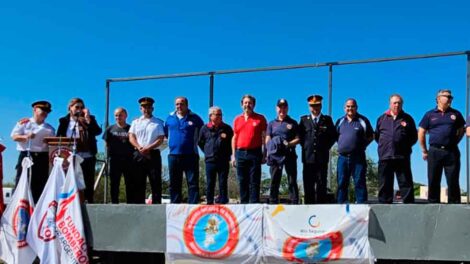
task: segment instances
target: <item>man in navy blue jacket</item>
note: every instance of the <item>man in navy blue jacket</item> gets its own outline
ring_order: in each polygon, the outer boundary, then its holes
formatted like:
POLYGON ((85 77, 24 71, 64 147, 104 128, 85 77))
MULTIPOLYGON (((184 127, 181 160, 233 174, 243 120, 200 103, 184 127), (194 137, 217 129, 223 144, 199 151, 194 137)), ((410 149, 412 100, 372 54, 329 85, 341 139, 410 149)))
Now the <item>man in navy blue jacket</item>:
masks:
POLYGON ((380 203, 393 203, 394 174, 396 174, 397 180, 402 198, 404 203, 414 203, 414 195, 412 174, 410 162, 410 157, 412 150, 412 146, 417 142, 417 131, 415 123, 412 117, 403 111, 403 99, 399 94, 395 94, 390 97, 390 107, 385 113, 378 118, 375 133, 375 139, 378 144, 379 166, 378 164, 379 182, 379 189, 378 198, 380 203))
POLYGON ((338 151, 339 155, 337 165, 337 176, 338 184, 337 199, 338 203, 347 203, 349 181, 352 176, 354 181, 356 200, 357 203, 363 203, 367 202, 368 195, 367 191, 366 182, 367 163, 365 151, 367 147, 373 139, 373 129, 369 121, 365 116, 361 115, 357 112, 358 107, 355 99, 350 98, 346 100, 344 107, 346 115, 336 121, 336 127, 338 134, 338 151))
POLYGON ((164 127, 165 136, 168 140, 169 151, 168 159, 170 182, 170 195, 171 203, 182 203, 182 186, 183 172, 185 173, 188 186, 188 203, 195 204, 199 203, 199 158, 197 146, 199 131, 203 125, 203 121, 199 116, 188 109, 188 99, 185 97, 177 97, 175 101, 175 106, 176 110, 167 117, 164 127))
POLYGON ((222 110, 218 107, 214 106, 209 109, 209 122, 201 128, 201 131, 199 137, 199 146, 204 153, 206 169, 206 192, 207 204, 214 204, 214 192, 216 180, 218 174, 219 188, 219 193, 220 195, 216 202, 221 204, 225 204, 229 202, 227 181, 229 172, 231 154, 232 154, 231 142, 233 135, 233 131, 231 127, 222 121, 222 110))

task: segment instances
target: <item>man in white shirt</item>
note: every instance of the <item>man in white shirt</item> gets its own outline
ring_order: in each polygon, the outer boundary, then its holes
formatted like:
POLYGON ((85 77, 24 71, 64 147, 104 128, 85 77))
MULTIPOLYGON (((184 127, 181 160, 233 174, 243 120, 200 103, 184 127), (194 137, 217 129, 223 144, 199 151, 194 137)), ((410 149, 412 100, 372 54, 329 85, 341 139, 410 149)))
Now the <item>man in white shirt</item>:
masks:
POLYGON ((162 120, 153 116, 153 106, 154 100, 149 97, 144 97, 139 99, 140 109, 142 116, 132 122, 129 131, 129 141, 135 149, 133 156, 133 174, 131 186, 132 191, 129 194, 128 203, 145 203, 146 179, 148 175, 152 191, 152 204, 161 204, 162 182, 161 176, 162 172, 162 164, 160 152, 158 148, 163 142, 164 138, 164 124, 162 120))
POLYGON ((55 135, 55 129, 49 124, 45 122, 48 115, 51 111, 51 104, 46 101, 37 101, 32 104, 33 110, 33 116, 30 118, 26 118, 22 119, 16 124, 11 133, 12 139, 17 142, 17 149, 20 153, 16 167, 17 172, 15 180, 15 189, 22 172, 22 160, 29 155, 30 155, 34 164, 31 170, 31 189, 34 202, 37 202, 43 190, 48 178, 49 170, 48 147, 44 140, 45 137, 51 137, 55 135))

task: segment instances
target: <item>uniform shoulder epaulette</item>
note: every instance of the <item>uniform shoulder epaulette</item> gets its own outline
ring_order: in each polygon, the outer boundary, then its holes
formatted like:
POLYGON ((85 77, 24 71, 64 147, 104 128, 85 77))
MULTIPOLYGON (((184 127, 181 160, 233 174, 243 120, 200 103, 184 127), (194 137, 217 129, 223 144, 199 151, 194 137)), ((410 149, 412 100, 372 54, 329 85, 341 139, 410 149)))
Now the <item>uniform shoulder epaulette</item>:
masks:
POLYGON ((304 115, 300 117, 302 118, 300 119, 309 119, 310 115, 304 115))
POLYGON ((28 118, 23 118, 19 120, 18 123, 18 124, 23 125, 29 122, 31 120, 28 118))

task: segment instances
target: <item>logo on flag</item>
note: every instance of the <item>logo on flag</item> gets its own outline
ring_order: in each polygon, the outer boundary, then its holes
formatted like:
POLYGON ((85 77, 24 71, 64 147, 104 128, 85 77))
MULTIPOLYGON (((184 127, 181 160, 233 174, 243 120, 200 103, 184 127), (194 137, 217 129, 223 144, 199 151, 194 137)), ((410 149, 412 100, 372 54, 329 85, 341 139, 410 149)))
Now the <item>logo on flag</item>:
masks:
POLYGON ((316 237, 310 238, 304 238, 290 237, 285 241, 282 252, 285 260, 293 262, 312 262, 329 261, 339 259, 341 256, 343 248, 343 237, 341 232, 335 232, 316 237))
POLYGON ((56 224, 55 217, 57 209, 57 202, 55 201, 51 201, 53 202, 50 202, 47 208, 42 217, 38 227, 38 238, 46 242, 50 241, 56 238, 56 224))
POLYGON ((239 238, 239 225, 235 214, 227 207, 220 205, 216 205, 212 206, 200 206, 194 209, 188 216, 184 225, 183 232, 184 241, 186 246, 192 254, 202 257, 209 258, 214 258, 221 259, 230 256, 238 244, 239 238))
POLYGON ((30 215, 33 213, 33 209, 30 205, 29 200, 21 199, 16 207, 15 212, 13 215, 12 224, 13 222, 13 232, 17 240, 17 247, 19 248, 27 246, 26 237, 28 227, 30 219, 30 215))

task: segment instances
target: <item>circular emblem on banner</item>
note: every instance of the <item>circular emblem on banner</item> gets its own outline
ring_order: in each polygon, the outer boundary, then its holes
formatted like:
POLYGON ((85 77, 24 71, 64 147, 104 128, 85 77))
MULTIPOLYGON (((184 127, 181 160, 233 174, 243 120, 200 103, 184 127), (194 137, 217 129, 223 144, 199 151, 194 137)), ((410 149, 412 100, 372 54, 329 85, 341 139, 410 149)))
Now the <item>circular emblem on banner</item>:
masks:
POLYGON ((283 258, 292 262, 314 262, 329 261, 338 259, 341 257, 343 246, 343 238, 341 232, 335 232, 312 238, 305 238, 289 237, 284 243, 282 253, 283 251, 283 258))
POLYGON ((192 121, 188 121, 188 123, 191 127, 193 124, 193 122, 192 121))
POLYGON ((184 224, 183 231, 184 243, 191 253, 200 257, 215 259, 222 259, 230 256, 236 247, 239 241, 239 227, 237 219, 233 212, 227 207, 220 205, 215 205, 211 206, 200 206, 191 211, 184 224))
POLYGON ((320 223, 317 219, 316 221, 316 215, 311 215, 313 216, 310 216, 308 221, 309 225, 313 228, 317 228, 320 227, 320 223))
POLYGON ((56 215, 57 207, 58 203, 56 201, 52 201, 48 206, 47 210, 42 217, 38 227, 37 234, 40 239, 46 242, 52 240, 56 238, 56 215))
POLYGON ((405 127, 407 126, 407 123, 404 121, 402 121, 401 124, 404 128, 405 127))
POLYGON ((456 116, 453 114, 449 117, 453 120, 456 120, 456 116))
POLYGON ((49 163, 52 164, 53 164, 54 160, 55 157, 59 157, 64 159, 63 165, 62 166, 64 170, 68 170, 67 169, 69 165, 67 161, 68 157, 73 154, 72 153, 71 149, 68 147, 66 147, 62 146, 61 148, 57 148, 50 152, 49 157, 49 163))
POLYGON ((32 212, 32 208, 31 208, 28 200, 21 199, 18 204, 13 215, 13 231, 17 241, 17 247, 20 248, 27 246, 26 235, 30 219, 32 212))
POLYGON ((227 134, 225 133, 221 133, 220 137, 221 135, 221 138, 226 138, 227 136, 227 134))
POLYGON ((287 126, 287 129, 291 130, 292 128, 292 124, 287 124, 286 128, 287 126))

